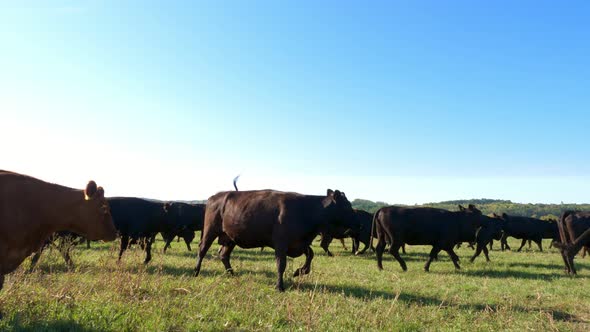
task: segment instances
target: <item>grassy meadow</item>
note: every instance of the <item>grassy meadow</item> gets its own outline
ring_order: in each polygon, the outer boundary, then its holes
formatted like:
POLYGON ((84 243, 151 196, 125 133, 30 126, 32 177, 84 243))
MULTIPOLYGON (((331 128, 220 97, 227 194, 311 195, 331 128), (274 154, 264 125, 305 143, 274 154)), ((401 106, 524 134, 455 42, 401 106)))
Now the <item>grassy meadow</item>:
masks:
MULTIPOLYGON (((166 254, 162 254, 163 241, 155 243, 152 262, 147 266, 142 265, 144 254, 138 247, 126 252, 121 263, 117 263, 117 242, 106 244, 93 244, 91 250, 82 245, 73 250, 72 257, 76 265, 75 270, 69 272, 57 250, 45 252, 34 272, 26 273, 29 263, 25 262, 17 271, 9 275, 0 294, 0 307, 4 314, 0 327, 1 331, 59 331, 68 330, 91 331, 174 331, 197 330, 215 331, 254 330, 338 330, 342 331, 369 330, 457 330, 488 331, 493 330, 590 331, 590 293, 587 288, 590 275, 590 259, 576 258, 580 274, 573 278, 565 276, 560 255, 553 248, 541 253, 535 246, 522 252, 499 252, 499 242, 490 254, 492 262, 487 264, 483 255, 472 264, 467 261, 473 251, 465 246, 456 251, 461 258, 462 271, 455 271, 447 254, 442 251, 438 261, 433 262, 430 273, 423 272, 423 266, 430 248, 425 246, 408 246, 408 254, 402 256, 407 260, 409 271, 404 273, 391 255, 385 254, 384 271, 377 270, 374 252, 356 257, 344 251, 337 240, 330 245, 335 257, 328 257, 314 241, 315 256, 310 276, 292 278, 293 271, 302 264, 305 258, 289 259, 286 274, 286 293, 279 293, 274 290, 276 275, 273 249, 233 250, 232 263, 236 274, 232 276, 225 274, 215 245, 210 249, 199 278, 192 277, 196 252, 188 252, 184 244, 175 242, 166 254)), ((518 249, 519 241, 512 239, 511 246, 518 249)))

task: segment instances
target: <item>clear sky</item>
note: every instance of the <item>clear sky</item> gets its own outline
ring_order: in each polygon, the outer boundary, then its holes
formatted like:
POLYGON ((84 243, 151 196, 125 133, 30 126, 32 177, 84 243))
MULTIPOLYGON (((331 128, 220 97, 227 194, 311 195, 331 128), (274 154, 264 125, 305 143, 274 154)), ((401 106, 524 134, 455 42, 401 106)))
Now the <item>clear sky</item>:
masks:
POLYGON ((342 189, 350 197, 397 203, 416 203, 465 198, 497 198, 523 202, 590 202, 590 1, 206 1, 9 1, 0 1, 0 167, 81 189, 90 177, 105 187, 106 194, 172 199, 204 199, 220 190, 230 190, 232 177, 241 173, 240 189, 275 189, 322 195, 327 188, 342 189))

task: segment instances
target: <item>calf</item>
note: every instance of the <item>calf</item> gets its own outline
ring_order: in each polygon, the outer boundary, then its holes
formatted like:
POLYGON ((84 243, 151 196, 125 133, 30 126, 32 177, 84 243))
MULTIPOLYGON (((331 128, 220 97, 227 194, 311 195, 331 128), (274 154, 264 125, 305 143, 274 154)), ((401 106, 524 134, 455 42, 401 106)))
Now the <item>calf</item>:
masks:
POLYGON ((151 247, 158 232, 170 232, 174 227, 166 220, 167 214, 167 204, 131 197, 117 197, 108 199, 111 209, 112 218, 121 238, 121 244, 118 259, 120 260, 124 251, 128 248, 130 244, 139 243, 142 248, 146 250, 146 256, 144 262, 146 265, 151 259, 151 247))
POLYGON ((590 246, 590 212, 582 212, 566 211, 561 216, 558 222, 558 226, 560 242, 555 241, 554 246, 560 249, 566 268, 566 272, 569 274, 576 275, 576 270, 574 264, 574 257, 581 248, 590 246))
POLYGON ((164 253, 170 247, 170 243, 174 240, 175 237, 183 238, 189 251, 191 251, 191 243, 195 236, 195 231, 202 231, 205 211, 205 204, 190 204, 178 202, 168 203, 166 207, 167 212, 167 222, 169 226, 167 230, 161 232, 162 237, 166 243, 164 247, 164 253))
POLYGON ((311 264, 314 254, 310 245, 317 235, 331 226, 347 227, 352 224, 353 211, 350 203, 343 192, 328 190, 326 196, 316 196, 270 190, 257 190, 253 191, 243 191, 221 192, 209 198, 206 207, 204 226, 195 272, 195 277, 199 274, 203 259, 216 237, 222 246, 220 257, 226 271, 233 273, 230 261, 230 255, 236 245, 245 248, 274 247, 278 275, 276 287, 278 291, 284 291, 283 275, 286 267, 287 257, 307 256, 304 265, 296 270, 294 276, 308 274, 311 270, 311 264))
POLYGON ((430 263, 435 259, 441 250, 445 250, 451 258, 456 269, 460 269, 458 255, 452 250, 456 244, 462 242, 477 242, 476 252, 471 259, 472 261, 483 251, 489 261, 488 252, 486 246, 499 230, 491 219, 483 214, 472 204, 466 209, 459 205, 461 211, 455 212, 433 208, 413 208, 393 206, 382 208, 374 215, 373 223, 375 224, 378 242, 376 249, 378 268, 383 270, 382 261, 382 255, 387 243, 391 244, 389 251, 399 263, 402 269, 406 271, 407 267, 405 262, 399 254, 399 249, 403 244, 418 245, 432 245, 432 250, 424 267, 425 271, 429 271, 430 263))
POLYGON ((15 270, 22 262, 26 258, 39 249, 54 232, 67 230, 78 233, 90 239, 111 241, 116 238, 116 233, 110 213, 108 204, 104 197, 104 191, 102 187, 98 187, 93 180, 88 183, 85 190, 78 190, 42 181, 32 177, 12 172, 0 170, 0 289, 1 291, 5 275, 15 270))

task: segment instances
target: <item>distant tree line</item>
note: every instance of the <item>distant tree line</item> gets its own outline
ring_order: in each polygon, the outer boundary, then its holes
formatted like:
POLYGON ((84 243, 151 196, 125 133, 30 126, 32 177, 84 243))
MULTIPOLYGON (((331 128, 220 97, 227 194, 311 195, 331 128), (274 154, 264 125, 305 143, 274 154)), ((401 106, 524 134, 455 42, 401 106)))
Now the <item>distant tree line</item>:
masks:
MULTIPOLYGON (((484 214, 489 215, 493 213, 499 214, 506 213, 511 215, 523 216, 544 219, 557 219, 561 215, 563 211, 570 210, 577 210, 590 211, 590 204, 526 204, 514 203, 509 200, 479 199, 471 199, 469 200, 461 200, 445 201, 437 203, 429 203, 421 205, 411 205, 417 207, 422 206, 440 208, 448 210, 458 210, 458 205, 464 205, 473 204, 477 206, 484 214)), ((393 205, 383 202, 375 202, 363 199, 355 199, 352 203, 353 208, 360 209, 373 213, 383 206, 393 205)), ((396 204, 394 205, 405 206, 402 204, 396 204)))

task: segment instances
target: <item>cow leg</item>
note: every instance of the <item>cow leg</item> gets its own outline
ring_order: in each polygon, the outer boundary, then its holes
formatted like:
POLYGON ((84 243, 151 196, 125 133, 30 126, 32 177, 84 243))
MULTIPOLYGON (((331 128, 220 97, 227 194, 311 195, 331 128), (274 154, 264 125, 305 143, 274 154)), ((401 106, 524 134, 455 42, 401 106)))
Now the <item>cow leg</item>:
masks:
POLYGON ((340 241, 344 250, 347 251, 348 249, 345 243, 345 240, 344 239, 340 239, 340 241))
POLYGON ((439 247, 435 246, 434 245, 429 255, 429 257, 424 267, 424 269, 427 273, 429 270, 430 265, 432 262, 432 260, 436 259, 441 249, 439 247))
POLYGON ((402 253, 405 254, 406 254, 405 243, 401 245, 402 253))
POLYGON ((60 248, 59 250, 62 255, 63 258, 66 263, 67 266, 70 270, 74 268, 74 265, 72 260, 70 256, 70 253, 71 247, 68 247, 64 248, 60 248))
POLYGON ((359 243, 358 239, 354 238, 352 238, 352 254, 354 254, 358 251, 359 247, 359 243))
POLYGON ((542 239, 538 240, 535 241, 535 242, 538 246, 540 251, 543 252, 542 243, 542 239))
POLYGON ((188 240, 186 237, 184 240, 187 247, 188 251, 192 251, 191 246, 191 240, 188 240))
MULTIPOLYGON (((485 247, 485 245, 483 246, 478 243, 475 252, 471 258, 470 257, 470 262, 473 263, 475 259, 479 256, 485 247)), ((486 250, 487 252, 487 249, 486 250)), ((486 256, 487 258, 487 255, 486 256)))
POLYGON ((394 257, 398 262, 403 271, 407 271, 407 266, 405 262, 401 256, 400 257, 399 250, 401 248, 403 248, 403 244, 392 244, 390 247, 389 251, 394 257))
POLYGON ((88 239, 86 239, 86 248, 89 249, 90 249, 90 240, 88 239))
POLYGON ((43 247, 33 254, 28 272, 31 273, 34 269, 38 262, 44 249, 43 247))
POLYGON ((62 256, 68 268, 69 269, 73 269, 74 265, 72 259, 71 261, 70 252, 74 244, 73 239, 63 238, 62 238, 58 246, 58 250, 62 256))
POLYGON ((565 271, 567 274, 571 274, 572 272, 572 271, 569 260, 565 251, 564 248, 560 248, 562 258, 564 262, 565 266, 565 271))
MULTIPOLYGON (((2 290, 3 286, 4 279, 4 275, 2 274, 0 274, 0 291, 2 290)), ((0 321, 2 318, 2 313, 0 310, 0 321)))
POLYGON ((278 276, 277 280, 276 289, 281 292, 284 292, 284 283, 283 278, 286 267, 287 259, 286 254, 286 250, 282 249, 278 249, 276 250, 275 251, 275 256, 278 276))
POLYGON ((492 249, 493 251, 492 247, 493 249, 493 240, 490 240, 489 247, 490 252, 492 249))
POLYGON ((460 268, 459 263, 458 265, 459 259, 459 258, 453 250, 452 246, 449 250, 446 250, 446 251, 449 255, 450 256, 455 267, 455 269, 459 270, 460 268))
POLYGON ((507 250, 511 250, 511 249, 507 242, 507 237, 509 237, 505 234, 503 234, 501 240, 502 251, 507 250))
POLYGON ((173 241, 174 237, 168 237, 166 240, 165 247, 164 245, 163 252, 166 253, 167 249, 171 247, 171 242, 173 241))
POLYGON ((328 256, 332 257, 333 255, 329 250, 329 246, 332 240, 332 236, 327 234, 322 234, 320 247, 326 252, 328 256))
POLYGON ((378 268, 379 270, 383 270, 382 259, 383 254, 386 244, 385 238, 379 237, 377 245, 375 250, 376 252, 377 262, 378 268))
POLYGON ((227 241, 226 243, 225 240, 220 254, 220 258, 226 270, 226 272, 233 275, 233 270, 230 263, 230 257, 231 253, 235 247, 235 242, 231 241, 227 241))
POLYGON ((153 241, 155 237, 155 236, 151 238, 146 238, 145 243, 146 259, 145 257, 144 264, 146 264, 150 262, 152 257, 151 254, 151 249, 153 241))
POLYGON ((300 268, 299 268, 295 271, 293 276, 295 277, 308 274, 311 272, 311 263, 314 256, 314 253, 311 247, 308 247, 304 254, 305 254, 306 258, 304 265, 300 268))
POLYGON ((489 262, 490 262, 490 259, 488 254, 488 250, 484 244, 483 246, 483 251, 486 258, 486 261, 489 262))
POLYGON ((197 259, 197 263, 195 268, 194 275, 195 277, 199 275, 201 267, 202 262, 206 254, 213 242, 218 236, 218 233, 207 228, 207 232, 203 231, 201 235, 201 241, 199 247, 199 251, 197 259))
POLYGON ((531 240, 528 240, 528 248, 531 249, 531 240))
POLYGON ((525 239, 523 239, 521 243, 521 245, 517 251, 520 252, 521 252, 522 249, 525 245, 527 240, 525 239))
POLYGON ((369 244, 367 243, 362 242, 364 246, 362 250, 359 250, 358 249, 360 249, 360 242, 361 244, 360 240, 358 245, 357 252, 354 254, 357 255, 364 254, 365 253, 368 248, 369 250, 369 244))
POLYGON ((118 258, 119 262, 121 259, 122 255, 129 245, 129 236, 125 235, 124 234, 121 238, 121 243, 120 250, 118 258))
POLYGON ((577 274, 574 263, 574 257, 575 253, 573 253, 572 251, 571 256, 569 252, 566 252, 566 257, 568 261, 568 264, 570 268, 570 272, 572 275, 576 275, 577 274))

